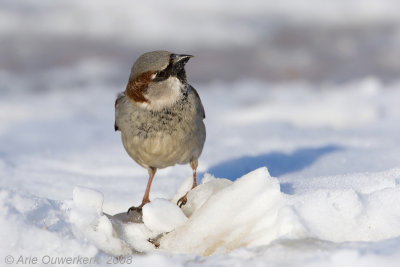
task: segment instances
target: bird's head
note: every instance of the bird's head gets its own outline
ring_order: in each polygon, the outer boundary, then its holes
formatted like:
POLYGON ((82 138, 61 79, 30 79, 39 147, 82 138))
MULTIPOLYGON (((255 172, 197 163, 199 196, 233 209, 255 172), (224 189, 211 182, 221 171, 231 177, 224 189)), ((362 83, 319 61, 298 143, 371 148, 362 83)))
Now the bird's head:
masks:
POLYGON ((158 110, 172 105, 181 98, 186 89, 187 84, 184 66, 192 56, 171 53, 167 51, 154 51, 143 54, 139 57, 133 65, 131 71, 127 87, 125 92, 128 97, 135 102, 146 108, 154 110, 158 110))

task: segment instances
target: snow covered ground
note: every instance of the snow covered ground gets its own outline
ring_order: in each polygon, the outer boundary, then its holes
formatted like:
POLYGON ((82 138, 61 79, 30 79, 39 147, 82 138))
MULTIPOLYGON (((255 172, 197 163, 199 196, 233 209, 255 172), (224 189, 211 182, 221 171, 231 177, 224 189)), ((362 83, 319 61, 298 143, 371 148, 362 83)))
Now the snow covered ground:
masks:
POLYGON ((200 163, 202 184, 189 197, 189 204, 182 211, 165 201, 173 198, 182 184, 187 187, 191 175, 189 166, 177 166, 161 170, 157 174, 151 193, 152 199, 157 199, 144 214, 145 225, 121 229, 123 236, 114 235, 111 221, 102 213, 113 214, 124 212, 131 206, 140 202, 147 180, 146 172, 126 155, 117 133, 113 131, 113 103, 116 91, 95 84, 83 89, 75 88, 24 95, 19 93, 4 94, 0 100, 1 114, 0 136, 1 148, 0 169, 1 205, 0 228, 2 256, 64 256, 96 257, 100 261, 108 260, 107 255, 128 255, 134 250, 148 251, 144 254, 133 254, 133 264, 184 264, 225 265, 246 263, 296 266, 300 263, 309 266, 395 266, 400 258, 400 171, 399 158, 400 84, 383 85, 373 78, 337 86, 327 84, 318 89, 308 83, 270 84, 247 80, 231 84, 218 83, 197 85, 207 112, 208 137, 200 163), (146 241, 148 237, 155 237, 161 232, 171 232, 161 238, 159 250, 146 241))
POLYGON ((195 4, 153 1, 149 4, 120 0, 115 7, 107 1, 97 1, 93 7, 82 1, 43 1, 34 5, 31 1, 6 1, 0 4, 0 36, 6 41, 0 52, 0 186, 0 264, 29 262, 38 265, 63 261, 65 265, 84 266, 86 260, 107 266, 111 263, 130 264, 138 266, 240 266, 245 265, 294 266, 398 266, 400 259, 400 82, 398 75, 400 34, 399 8, 396 0, 340 1, 246 1, 246 4, 209 1, 195 4), (131 61, 137 54, 161 46, 179 53, 193 51, 196 57, 188 63, 188 78, 200 93, 206 112, 207 141, 199 162, 198 187, 188 195, 188 203, 181 210, 174 203, 190 187, 191 171, 190 166, 176 166, 157 171, 150 196, 152 201, 143 211, 143 223, 122 223, 128 207, 140 203, 147 181, 147 172, 131 160, 122 147, 119 133, 114 132, 114 99, 124 89, 129 67, 119 61, 131 61), (176 30, 181 33, 178 41, 170 38, 176 30), (242 61, 255 63, 250 69, 242 61), (153 10, 154 3, 162 7, 153 10))

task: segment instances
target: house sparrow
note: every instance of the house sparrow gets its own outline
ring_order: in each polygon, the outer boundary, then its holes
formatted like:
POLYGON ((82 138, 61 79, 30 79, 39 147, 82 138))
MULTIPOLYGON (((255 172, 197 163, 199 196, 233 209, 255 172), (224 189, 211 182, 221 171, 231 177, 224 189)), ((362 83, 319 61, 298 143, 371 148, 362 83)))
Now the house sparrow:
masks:
MULTIPOLYGON (((175 165, 189 163, 193 171, 193 183, 192 190, 196 185, 196 170, 198 166, 198 159, 202 151, 206 136, 206 132, 204 123, 205 113, 201 100, 197 92, 187 81, 184 66, 192 56, 176 54, 165 51, 153 51, 141 55, 133 65, 125 92, 118 95, 115 104, 115 130, 121 131, 122 143, 129 156, 141 166, 148 170, 149 178, 142 202, 138 207, 131 207, 128 211, 141 209, 146 203, 150 202, 149 195, 151 184, 157 169, 175 165)), ((187 192, 177 203, 180 207, 186 203, 187 192)))

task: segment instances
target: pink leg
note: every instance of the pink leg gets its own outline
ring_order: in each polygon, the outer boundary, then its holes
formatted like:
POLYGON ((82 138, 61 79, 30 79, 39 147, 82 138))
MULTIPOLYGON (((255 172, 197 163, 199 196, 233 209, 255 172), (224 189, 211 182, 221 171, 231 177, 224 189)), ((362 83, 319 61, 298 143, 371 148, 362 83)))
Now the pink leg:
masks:
POLYGON ((196 159, 195 161, 191 161, 190 164, 191 167, 193 171, 193 182, 192 189, 196 187, 197 185, 197 172, 198 162, 196 159))
MULTIPOLYGON (((197 172, 196 172, 198 165, 198 161, 196 160, 194 160, 190 162, 190 165, 193 171, 193 181, 192 188, 190 189, 194 189, 197 185, 197 172)), ((186 194, 177 201, 177 205, 180 207, 181 207, 187 203, 187 196, 189 192, 189 190, 186 194)))
POLYGON ((150 202, 149 197, 150 190, 153 178, 154 178, 156 172, 156 168, 154 168, 150 167, 148 170, 149 175, 149 179, 147 184, 145 192, 141 205, 139 206, 140 208, 144 206, 146 204, 150 202))
POLYGON ((148 168, 149 178, 146 188, 141 205, 137 207, 131 207, 128 209, 128 213, 132 210, 138 210, 140 211, 144 205, 150 202, 149 196, 151 185, 157 169, 152 167, 150 167, 148 168))

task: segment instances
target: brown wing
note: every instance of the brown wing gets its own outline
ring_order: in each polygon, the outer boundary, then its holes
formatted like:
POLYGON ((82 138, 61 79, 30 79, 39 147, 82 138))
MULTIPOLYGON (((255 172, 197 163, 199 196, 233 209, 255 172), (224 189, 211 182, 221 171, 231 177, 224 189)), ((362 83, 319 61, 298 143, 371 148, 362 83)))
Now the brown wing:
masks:
MULTIPOLYGON (((124 93, 120 93, 120 95, 119 93, 115 102, 115 111, 120 100, 124 97, 125 97, 125 94, 124 93)), ((116 122, 116 118, 115 120, 114 125, 114 130, 117 131, 119 130, 119 128, 116 122)))
POLYGON ((206 116, 205 115, 205 111, 200 97, 198 93, 193 86, 189 85, 189 87, 194 93, 198 99, 201 107, 201 109, 203 113, 203 118, 204 120, 206 116))

